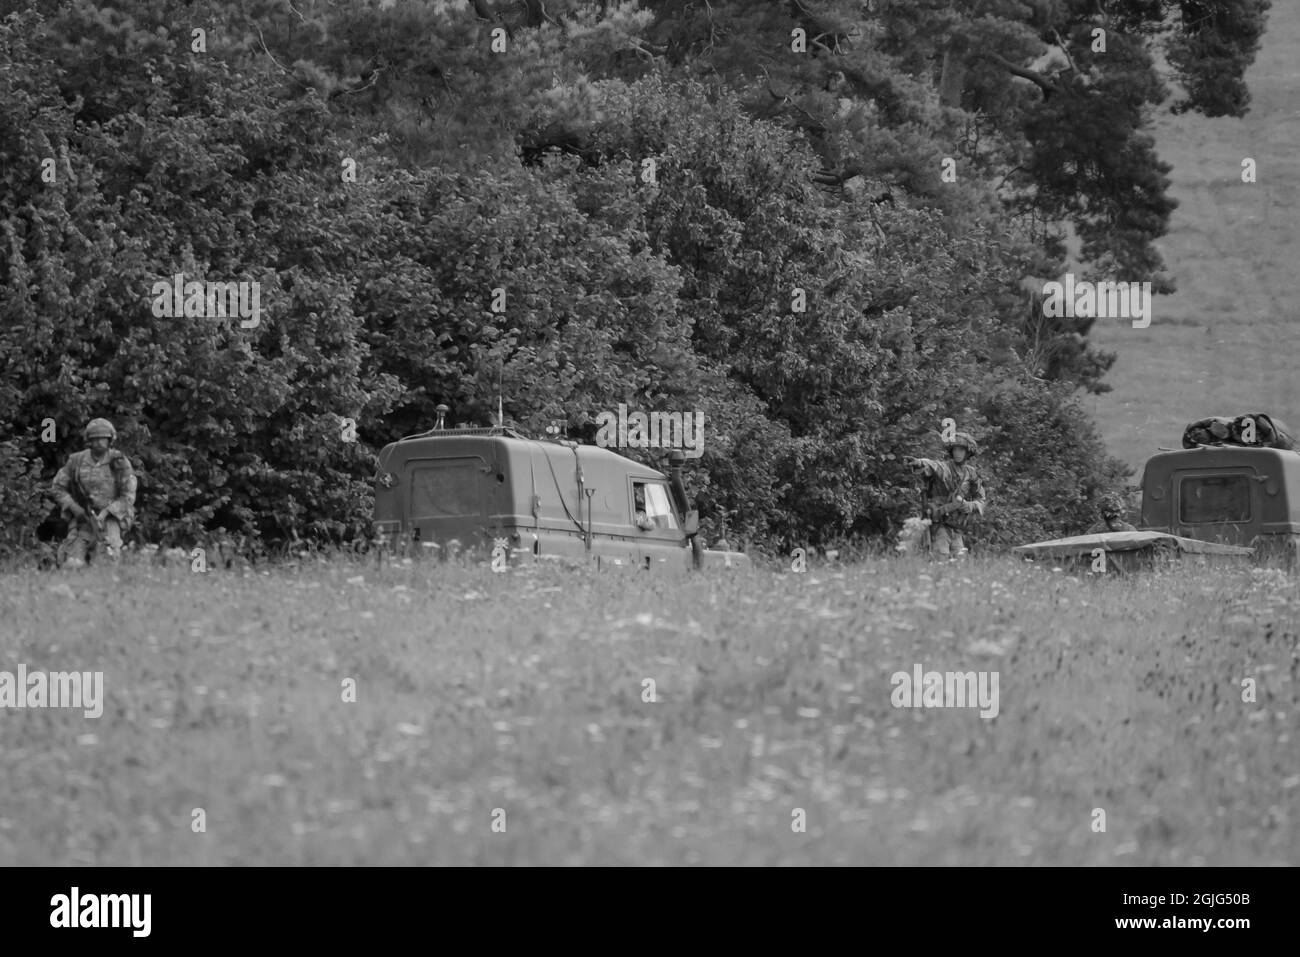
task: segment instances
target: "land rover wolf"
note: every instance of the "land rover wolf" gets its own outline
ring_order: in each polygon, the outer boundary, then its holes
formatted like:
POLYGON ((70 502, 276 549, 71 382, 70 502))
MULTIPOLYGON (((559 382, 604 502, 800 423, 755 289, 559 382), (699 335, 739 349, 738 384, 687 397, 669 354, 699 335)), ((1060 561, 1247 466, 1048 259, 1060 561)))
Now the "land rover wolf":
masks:
POLYGON ((507 555, 510 563, 555 560, 610 566, 661 568, 750 567, 750 558, 739 551, 705 549, 698 537, 698 513, 689 507, 681 476, 682 454, 672 454, 668 475, 606 449, 558 439, 536 440, 506 426, 471 428, 437 428, 388 444, 378 454, 375 488, 374 533, 388 550, 407 553, 434 552, 442 556, 459 549, 507 555))

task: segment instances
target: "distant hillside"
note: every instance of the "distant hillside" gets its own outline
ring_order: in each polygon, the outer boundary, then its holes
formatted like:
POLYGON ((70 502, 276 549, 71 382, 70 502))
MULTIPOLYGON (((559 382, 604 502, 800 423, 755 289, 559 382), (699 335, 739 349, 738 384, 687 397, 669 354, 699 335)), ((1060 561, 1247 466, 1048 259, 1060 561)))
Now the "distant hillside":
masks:
POLYGON ((1259 57, 1246 76, 1253 95, 1251 112, 1243 119, 1208 119, 1197 115, 1161 116, 1155 129, 1160 157, 1173 164, 1173 194, 1180 202, 1169 234, 1159 245, 1180 290, 1173 296, 1155 298, 1153 324, 1143 331, 1118 321, 1098 321, 1092 335, 1099 345, 1120 355, 1107 379, 1115 391, 1089 400, 1111 452, 1138 468, 1158 445, 1178 445, 1185 422, 1213 414, 1271 411, 1292 425, 1300 423, 1300 329, 1292 284, 1300 273, 1300 55, 1300 3, 1274 3, 1259 57), (1258 164, 1258 183, 1241 183, 1241 160, 1252 156, 1258 164))

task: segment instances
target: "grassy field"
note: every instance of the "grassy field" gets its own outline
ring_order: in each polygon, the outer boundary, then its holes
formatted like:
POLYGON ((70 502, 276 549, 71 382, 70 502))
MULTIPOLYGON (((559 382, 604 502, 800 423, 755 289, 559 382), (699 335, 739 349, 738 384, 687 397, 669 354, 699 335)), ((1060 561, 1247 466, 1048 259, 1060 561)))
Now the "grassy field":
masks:
POLYGON ((1160 115, 1154 130, 1159 155, 1173 165, 1171 195, 1181 203, 1172 217, 1170 233, 1158 245, 1179 288, 1175 296, 1155 298, 1153 324, 1143 331, 1121 321, 1101 320, 1094 326, 1093 341, 1120 356, 1107 379, 1115 391, 1088 401, 1112 452, 1138 470, 1157 446, 1178 446, 1184 424, 1209 415, 1267 411, 1300 426, 1300 317, 1296 313, 1292 271, 1300 257, 1300 232, 1296 231, 1300 193, 1300 2, 1274 2, 1259 56, 1246 77, 1253 96, 1252 111, 1242 119, 1160 115), (1248 156, 1258 163, 1258 183, 1241 183, 1242 160, 1248 156))
POLYGON ((1277 571, 1189 569, 1102 581, 991 558, 953 567, 904 560, 710 578, 438 566, 317 565, 252 574, 148 566, 0 577, 0 670, 103 670, 106 689, 102 718, 56 709, 0 711, 0 864, 1300 864, 1300 649, 1300 582, 1277 571), (975 710, 893 708, 890 675, 919 663, 927 670, 998 672, 1000 714, 988 721, 975 710), (1242 702, 1241 680, 1256 679, 1257 702, 1242 702), (1094 807, 1106 810, 1106 832, 1092 830, 1094 807), (205 810, 206 832, 192 830, 192 809, 205 810), (794 809, 806 812, 807 833, 792 830, 794 809), (492 831, 494 808, 505 810, 505 833, 492 831), (343 701, 346 678, 356 679, 356 703, 343 701), (657 702, 643 701, 644 679, 654 679, 657 702))

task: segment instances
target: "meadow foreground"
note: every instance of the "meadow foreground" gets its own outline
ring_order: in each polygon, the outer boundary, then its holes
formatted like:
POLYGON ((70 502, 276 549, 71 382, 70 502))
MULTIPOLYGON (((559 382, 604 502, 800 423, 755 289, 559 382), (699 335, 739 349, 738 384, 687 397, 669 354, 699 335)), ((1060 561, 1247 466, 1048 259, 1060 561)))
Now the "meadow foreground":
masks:
POLYGON ((1080 578, 998 557, 953 567, 889 559, 795 573, 661 577, 535 569, 334 563, 245 574, 143 566, 0 576, 0 670, 103 671, 103 716, 50 708, 0 710, 0 865, 682 864, 1300 864, 1300 647, 1300 581, 1277 570, 1188 568, 1127 579, 1080 578), (985 719, 976 708, 895 708, 891 674, 924 670, 998 673, 998 715, 985 719))

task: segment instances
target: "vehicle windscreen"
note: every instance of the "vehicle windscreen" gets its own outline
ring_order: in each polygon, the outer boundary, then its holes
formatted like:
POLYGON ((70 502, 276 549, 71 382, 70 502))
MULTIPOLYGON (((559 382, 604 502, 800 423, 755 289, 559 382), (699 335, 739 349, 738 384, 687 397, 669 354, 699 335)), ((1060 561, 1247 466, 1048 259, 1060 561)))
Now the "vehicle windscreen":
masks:
POLYGON ((1180 521, 1185 524, 1198 524, 1249 521, 1251 500, 1249 477, 1243 474, 1234 475, 1186 477, 1180 482, 1179 503, 1180 521))
POLYGON ((645 498, 646 514, 658 528, 674 530, 678 528, 677 520, 670 501, 667 488, 663 484, 655 483, 647 483, 645 487, 645 498))

